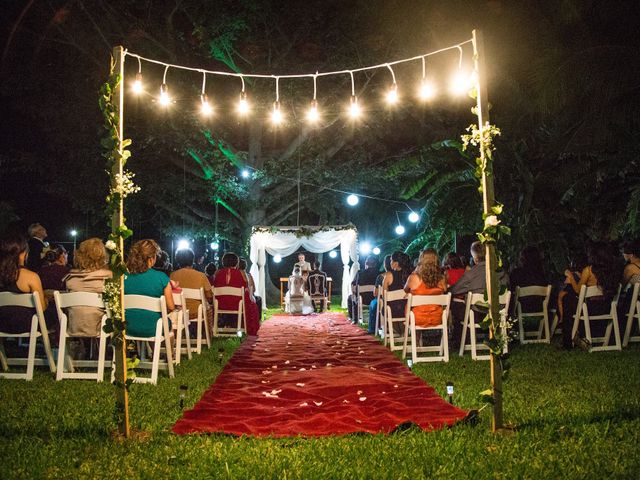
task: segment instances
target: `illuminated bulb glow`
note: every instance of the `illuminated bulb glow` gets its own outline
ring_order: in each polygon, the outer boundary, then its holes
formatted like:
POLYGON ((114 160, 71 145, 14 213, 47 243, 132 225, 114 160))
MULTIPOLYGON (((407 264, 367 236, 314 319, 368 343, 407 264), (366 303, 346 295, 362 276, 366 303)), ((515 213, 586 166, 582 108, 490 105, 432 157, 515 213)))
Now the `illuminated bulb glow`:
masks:
POLYGON ((280 108, 280 103, 279 101, 275 101, 273 106, 273 110, 271 116, 272 120, 274 124, 281 124, 283 120, 283 116, 281 111, 280 108))
POLYGON ((250 174, 249 170, 245 169, 243 169, 241 173, 242 178, 249 178, 250 174))
POLYGON ((208 100, 208 98, 206 94, 202 94, 204 95, 201 95, 201 113, 205 115, 209 115, 211 114, 213 110, 208 100))
POLYGON ((238 105, 238 112, 243 115, 248 113, 249 111, 249 106, 248 101, 246 97, 246 93, 241 91, 240 98, 238 105))
POLYGON ((397 225, 395 228, 395 233, 398 235, 403 235, 405 232, 405 227, 401 225, 397 225))
POLYGON ((71 230, 70 233, 70 234, 72 237, 76 237, 77 235, 77 230, 73 229, 75 230, 71 230))
POLYGON ((215 251, 219 249, 219 243, 214 241, 215 242, 211 242, 210 245, 211 250, 213 250, 215 251))
POLYGON ((423 100, 429 100, 434 97, 436 92, 433 84, 425 80, 423 80, 420 86, 419 93, 419 97, 423 100))
POLYGON ((467 93, 471 86, 469 76, 464 74, 462 71, 458 71, 453 77, 451 84, 451 93, 455 95, 463 95, 467 93))
POLYGON ((397 103, 398 99, 397 84, 394 82, 392 86, 388 92, 387 93, 387 102, 391 104, 393 104, 397 103))
POLYGON ((364 255, 368 255, 370 252, 371 254, 372 247, 370 243, 368 242, 363 242, 360 246, 359 251, 364 255))
POLYGON ((177 246, 176 251, 183 250, 190 248, 190 243, 188 240, 184 239, 180 239, 177 243, 177 246))
POLYGON ((379 255, 381 253, 381 249, 379 247, 375 247, 372 249, 372 253, 375 255, 379 255))
POLYGON ((142 79, 142 75, 141 73, 137 73, 134 81, 132 85, 132 90, 135 94, 139 94, 142 93, 143 89, 142 79))
POLYGON ((279 255, 275 255, 273 258, 274 263, 280 263, 282 259, 283 258, 279 255))
POLYGON ((333 250, 329 252, 330 259, 331 258, 336 258, 338 254, 335 250, 333 250))
POLYGON ((357 195, 353 194, 352 194, 347 197, 347 201, 348 205, 353 206, 357 205, 359 202, 359 198, 357 195))
POLYGON ((317 103, 318 102, 314 99, 312 102, 307 114, 307 117, 310 122, 317 122, 319 119, 319 113, 317 103))
POLYGON ((166 84, 162 84, 161 87, 160 92, 159 103, 164 106, 168 106, 169 105, 171 101, 168 93, 168 89, 166 84))
POLYGON ((415 212, 411 212, 408 216, 408 220, 413 223, 414 223, 418 222, 420 218, 418 214, 415 212))
POLYGON ((352 95, 349 109, 349 113, 352 118, 356 118, 360 116, 361 112, 360 106, 359 106, 357 98, 355 95, 352 95))

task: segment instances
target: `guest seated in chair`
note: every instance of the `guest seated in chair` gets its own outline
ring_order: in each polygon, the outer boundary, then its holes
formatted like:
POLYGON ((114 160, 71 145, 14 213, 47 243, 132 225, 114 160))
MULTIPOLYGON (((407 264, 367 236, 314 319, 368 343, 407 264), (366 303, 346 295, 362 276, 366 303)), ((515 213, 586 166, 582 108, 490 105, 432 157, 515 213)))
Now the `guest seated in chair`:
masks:
POLYGON ((247 271, 247 261, 243 258, 239 258, 239 269, 241 273, 244 277, 247 283, 251 299, 256 303, 261 318, 262 314, 262 297, 255 295, 256 289, 254 280, 250 272, 247 271))
POLYGON ((451 288, 462 276, 466 271, 464 266, 463 261, 457 253, 453 252, 449 252, 443 262, 444 273, 448 288, 451 288))
POLYGON ((637 241, 628 242, 623 245, 623 256, 626 262, 623 273, 622 284, 623 288, 640 282, 640 240, 635 240, 637 241))
MULTIPOLYGON (((100 238, 90 238, 81 243, 74 256, 74 268, 63 278, 68 292, 82 292, 103 293, 105 281, 112 278, 112 273, 108 266, 108 258, 104 244, 100 238)), ((101 309, 90 307, 71 307, 67 313, 68 317, 67 331, 70 336, 85 337, 96 337, 100 336, 101 320, 105 312, 101 309)))
MULTIPOLYGON (((175 259, 178 269, 171 273, 170 279, 181 288, 198 289, 203 288, 208 305, 204 305, 205 312, 209 311, 209 306, 213 300, 213 296, 210 283, 206 275, 193 267, 195 254, 192 249, 189 248, 176 251, 175 259)), ((186 299, 186 306, 189 312, 189 318, 193 319, 197 318, 198 312, 198 308, 201 302, 195 299, 186 299)))
POLYGON ((320 262, 316 260, 313 263, 313 270, 310 271, 306 283, 306 289, 311 297, 313 308, 315 312, 323 312, 326 310, 327 306, 324 299, 315 300, 314 297, 327 297, 327 274, 320 269, 320 262))
MULTIPOLYGON (((521 250, 519 260, 520 266, 512 270, 510 276, 510 288, 512 295, 513 303, 515 303, 515 295, 517 287, 544 286, 548 286, 548 278, 544 270, 542 256, 537 247, 531 245, 525 247, 521 250)), ((519 300, 525 312, 541 311, 543 299, 539 297, 526 297, 519 300)))
POLYGON ((61 245, 51 245, 45 248, 44 252, 44 262, 39 274, 44 291, 64 290, 63 278, 69 273, 70 269, 68 265, 68 251, 61 245))
MULTIPOLYGON (((124 293, 160 298, 164 295, 168 313, 176 308, 173 300, 172 289, 169 277, 165 273, 152 269, 160 252, 160 248, 154 240, 144 239, 136 242, 131 246, 126 262, 129 273, 125 276, 124 285, 124 293)), ((151 337, 155 335, 157 322, 159 315, 153 312, 139 309, 126 309, 127 334, 132 336, 151 337)))
MULTIPOLYGON (((25 267, 28 250, 27 239, 20 235, 8 235, 0 240, 0 292, 8 292, 20 294, 37 292, 43 311, 46 307, 47 303, 39 276, 25 267)), ((0 332, 7 333, 28 333, 31 329, 32 316, 36 313, 30 308, 8 306, 0 308, 0 332)), ((51 321, 45 317, 48 329, 53 329, 57 322, 51 321)))
MULTIPOLYGON (((447 289, 445 277, 441 270, 437 253, 434 249, 429 248, 422 251, 419 257, 416 269, 408 278, 404 288, 405 292, 415 295, 440 295, 445 293, 447 289)), ((442 324, 442 306, 438 305, 422 305, 412 308, 415 319, 415 325, 419 327, 426 327, 438 325, 442 324)))
MULTIPOLYGON (((353 294, 348 297, 348 313, 350 320, 354 323, 358 322, 358 286, 375 286, 375 282, 379 272, 378 265, 378 257, 374 255, 369 255, 365 261, 365 269, 362 271, 358 271, 354 280, 352 283, 352 290, 353 294)), ((369 305, 374 297, 373 293, 366 293, 362 295, 363 305, 369 305)))
MULTIPOLYGON (((256 335, 260 327, 259 313, 257 305, 254 301, 252 301, 247 281, 238 268, 239 266, 239 257, 235 253, 227 252, 222 257, 222 268, 215 272, 213 287, 229 287, 244 288, 244 301, 243 305, 244 309, 246 325, 248 335, 256 335)), ((233 297, 221 296, 218 299, 219 306, 222 310, 235 308, 233 297)), ((219 326, 229 327, 235 325, 231 323, 234 318, 221 315, 219 326)))

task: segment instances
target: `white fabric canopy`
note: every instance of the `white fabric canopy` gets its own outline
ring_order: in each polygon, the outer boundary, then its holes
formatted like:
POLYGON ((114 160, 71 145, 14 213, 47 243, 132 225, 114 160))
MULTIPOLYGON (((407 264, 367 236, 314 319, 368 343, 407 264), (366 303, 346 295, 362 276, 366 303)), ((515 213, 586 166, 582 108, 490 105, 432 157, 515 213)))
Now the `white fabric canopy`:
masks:
MULTIPOLYGON (((359 267, 357 256, 357 232, 355 227, 325 227, 309 235, 297 237, 295 232, 303 229, 299 227, 276 227, 277 231, 254 230, 250 240, 250 259, 252 264, 250 272, 254 279, 257 293, 263 298, 263 308, 266 308, 266 292, 265 273, 266 253, 283 257, 293 254, 301 247, 312 253, 323 253, 340 246, 340 252, 343 265, 342 288, 342 299, 341 306, 346 309, 347 299, 350 293, 350 285, 359 267)), ((313 231, 313 227, 303 227, 304 229, 313 231)))

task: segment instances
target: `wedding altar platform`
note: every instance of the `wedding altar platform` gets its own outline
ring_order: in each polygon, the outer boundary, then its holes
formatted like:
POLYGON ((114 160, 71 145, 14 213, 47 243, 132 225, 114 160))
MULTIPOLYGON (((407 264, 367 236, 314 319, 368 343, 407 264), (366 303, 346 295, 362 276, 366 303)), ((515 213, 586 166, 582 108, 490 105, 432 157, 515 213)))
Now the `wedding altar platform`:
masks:
POLYGON ((186 411, 173 427, 175 434, 210 433, 274 437, 342 435, 359 432, 374 433, 390 433, 401 425, 412 423, 427 431, 451 426, 465 417, 467 412, 444 401, 435 390, 414 374, 386 348, 360 328, 350 323, 342 313, 326 313, 304 316, 276 315, 262 325, 258 336, 248 337, 235 353, 216 380, 191 410, 186 411))

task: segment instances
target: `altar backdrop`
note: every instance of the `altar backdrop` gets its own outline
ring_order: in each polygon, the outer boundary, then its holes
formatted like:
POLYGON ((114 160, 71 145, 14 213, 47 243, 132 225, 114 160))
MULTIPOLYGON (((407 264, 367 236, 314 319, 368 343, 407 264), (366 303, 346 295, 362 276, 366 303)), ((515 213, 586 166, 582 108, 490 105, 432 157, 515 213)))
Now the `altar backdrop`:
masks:
POLYGON ((257 294, 263 298, 263 309, 266 309, 266 292, 265 273, 266 253, 273 255, 279 255, 284 258, 298 251, 301 247, 312 253, 323 253, 334 249, 339 246, 343 266, 341 307, 347 308, 347 299, 351 292, 350 287, 351 282, 359 268, 357 253, 357 230, 352 226, 316 227, 255 227, 250 240, 250 259, 252 264, 250 271, 255 281, 257 294))

